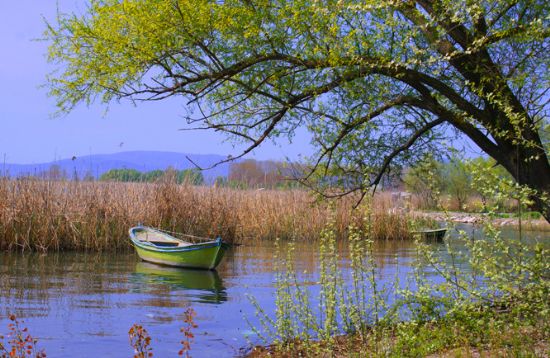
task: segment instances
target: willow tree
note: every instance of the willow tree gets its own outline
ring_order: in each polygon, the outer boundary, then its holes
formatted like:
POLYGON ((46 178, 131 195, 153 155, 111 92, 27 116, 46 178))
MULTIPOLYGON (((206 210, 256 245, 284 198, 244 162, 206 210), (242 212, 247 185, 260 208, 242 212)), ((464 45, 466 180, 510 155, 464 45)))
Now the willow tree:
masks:
POLYGON ((379 183, 384 175, 425 152, 443 149, 441 138, 453 133, 467 137, 510 172, 519 183, 529 185, 534 191, 534 205, 550 221, 550 169, 547 144, 542 140, 549 132, 549 6, 545 0, 506 0, 490 1, 456 0, 266 1, 114 0, 93 0, 82 14, 58 14, 57 21, 49 24, 46 36, 50 41, 49 59, 59 67, 48 79, 52 95, 56 97, 61 111, 69 111, 80 102, 155 101, 180 95, 188 105, 188 121, 196 127, 225 132, 232 138, 246 142, 243 156, 268 139, 292 135, 298 127, 307 127, 319 152, 312 161, 311 171, 323 168, 346 178, 346 192, 361 191, 379 183))

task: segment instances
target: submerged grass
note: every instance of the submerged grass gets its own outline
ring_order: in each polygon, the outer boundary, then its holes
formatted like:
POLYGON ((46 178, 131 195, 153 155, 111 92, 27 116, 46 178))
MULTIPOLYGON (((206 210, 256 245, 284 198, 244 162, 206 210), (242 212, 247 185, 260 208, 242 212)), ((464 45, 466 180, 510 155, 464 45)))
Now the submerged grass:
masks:
MULTIPOLYGON (((226 188, 179 185, 171 181, 156 183, 87 182, 38 180, 33 178, 11 179, 2 178, 0 182, 0 250, 35 250, 39 251, 80 250, 113 250, 130 248, 127 238, 127 229, 139 223, 150 226, 207 237, 221 236, 225 240, 232 243, 244 243, 259 239, 270 240, 277 238, 303 240, 316 240, 332 210, 326 202, 319 202, 308 192, 300 190, 241 190, 226 188)), ((387 196, 381 195, 375 200, 372 226, 375 239, 410 239, 406 216, 390 211, 390 202, 387 196)), ((335 230, 338 237, 345 237, 349 225, 358 219, 352 214, 353 198, 334 203, 335 230)))

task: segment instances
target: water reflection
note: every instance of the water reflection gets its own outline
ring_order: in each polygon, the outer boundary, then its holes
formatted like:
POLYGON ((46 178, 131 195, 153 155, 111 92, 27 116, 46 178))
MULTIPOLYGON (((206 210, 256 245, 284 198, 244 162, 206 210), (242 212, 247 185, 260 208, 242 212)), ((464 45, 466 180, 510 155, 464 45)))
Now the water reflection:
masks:
MULTIPOLYGON (((38 254, 0 253, 0 334, 6 333, 7 313, 14 313, 24 319, 32 334, 40 339, 40 346, 47 349, 48 357, 130 356, 127 331, 135 322, 145 326, 153 338, 155 356, 177 356, 181 339, 180 329, 183 325, 183 313, 189 305, 197 311, 195 339, 191 353, 196 357, 233 356, 239 349, 255 339, 245 317, 257 328, 261 325, 247 296, 252 295, 269 314, 274 312, 275 281, 274 258, 275 248, 273 242, 259 242, 253 245, 236 247, 228 251, 217 272, 189 270, 159 266, 140 261, 134 253, 106 253, 86 254, 78 253, 38 254)), ((416 248, 412 241, 375 241, 373 257, 378 267, 377 282, 380 286, 393 284, 397 278, 404 284, 417 257, 416 248)), ((310 288, 312 298, 318 293, 319 269, 318 245, 314 243, 296 243, 294 266, 299 273, 299 280, 310 288)), ((449 244, 459 251, 464 249, 454 240, 457 230, 449 230, 449 242, 429 244, 444 262, 454 262, 462 272, 469 269, 465 263, 448 255, 445 245, 449 244)), ((349 276, 349 261, 346 242, 339 242, 337 251, 344 274, 349 276)), ((525 240, 549 242, 547 233, 534 233, 525 240)), ((480 239, 480 229, 468 226, 459 226, 475 239, 480 239)), ((431 281, 438 282, 437 272, 426 269, 431 281)), ((516 239, 516 233, 502 234, 516 239)), ((286 243, 280 244, 284 252, 286 243)))
POLYGON ((216 270, 197 270, 180 268, 163 266, 141 261, 135 265, 135 274, 131 276, 132 281, 143 285, 143 287, 153 287, 157 285, 168 285, 173 289, 191 290, 188 295, 193 297, 195 301, 206 303, 219 303, 227 301, 227 294, 222 280, 216 270))

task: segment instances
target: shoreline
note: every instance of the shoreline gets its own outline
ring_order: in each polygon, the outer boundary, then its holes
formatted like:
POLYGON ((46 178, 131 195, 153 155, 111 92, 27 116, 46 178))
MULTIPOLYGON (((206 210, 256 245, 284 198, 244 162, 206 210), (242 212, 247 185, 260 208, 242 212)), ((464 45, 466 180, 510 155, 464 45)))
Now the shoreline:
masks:
MULTIPOLYGON (((449 220, 454 223, 461 223, 474 225, 482 223, 487 217, 487 214, 483 213, 451 212, 446 213, 439 211, 413 211, 410 213, 414 216, 440 221, 445 221, 449 220)), ((522 230, 533 231, 544 231, 542 232, 550 231, 550 224, 544 218, 538 219, 531 219, 523 218, 521 221, 522 230)), ((502 218, 494 218, 490 220, 495 226, 503 228, 519 228, 519 218, 515 217, 504 217, 502 218)), ((502 213, 505 215, 512 215, 509 213, 502 213)))
POLYGON ((320 357, 384 357, 391 351, 402 356, 446 357, 515 356, 518 352, 529 353, 535 357, 547 357, 550 348, 546 321, 543 314, 530 310, 523 312, 529 318, 520 324, 515 321, 513 299, 507 306, 506 301, 500 302, 498 306, 482 306, 466 308, 462 313, 453 317, 442 317, 437 320, 423 321, 403 321, 388 325, 371 326, 365 334, 341 334, 324 341, 311 340, 305 341, 297 339, 280 346, 276 344, 254 346, 243 356, 250 358, 277 357, 282 358, 315 356, 320 357), (410 351, 402 345, 409 342, 407 335, 416 336, 421 342, 410 351), (475 322, 466 322, 464 316, 475 316, 475 322))

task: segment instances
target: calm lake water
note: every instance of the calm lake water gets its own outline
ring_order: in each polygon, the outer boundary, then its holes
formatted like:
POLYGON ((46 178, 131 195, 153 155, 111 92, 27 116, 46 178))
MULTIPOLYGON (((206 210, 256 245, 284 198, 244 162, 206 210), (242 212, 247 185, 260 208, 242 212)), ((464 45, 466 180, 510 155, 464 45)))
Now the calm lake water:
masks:
MULTIPOLYGON (((254 313, 255 309, 246 295, 253 295, 267 312, 274 311, 274 296, 273 243, 260 242, 258 246, 242 246, 231 249, 216 272, 210 272, 169 268, 141 262, 134 253, 98 253, 26 254, 0 253, 0 334, 7 333, 8 314, 13 313, 22 319, 33 335, 39 339, 39 347, 44 348, 49 357, 118 357, 131 356, 132 352, 128 342, 128 330, 135 323, 142 324, 152 337, 153 353, 158 357, 175 357, 179 351, 184 310, 190 306, 197 312, 195 338, 191 352, 194 357, 228 357, 241 355, 249 343, 258 341, 244 318, 259 326, 254 313)), ((381 283, 395 279, 396 268, 403 279, 410 270, 415 254, 413 243, 400 241, 376 243, 375 257, 382 270, 378 278, 381 283)), ((318 279, 317 248, 315 244, 300 244, 296 251, 296 268, 302 273, 300 278, 314 290, 318 279)), ((545 240, 546 233, 529 233, 530 239, 545 240)), ((434 243, 435 248, 442 256, 443 245, 434 243)), ((348 263, 343 254, 342 266, 348 263)))

